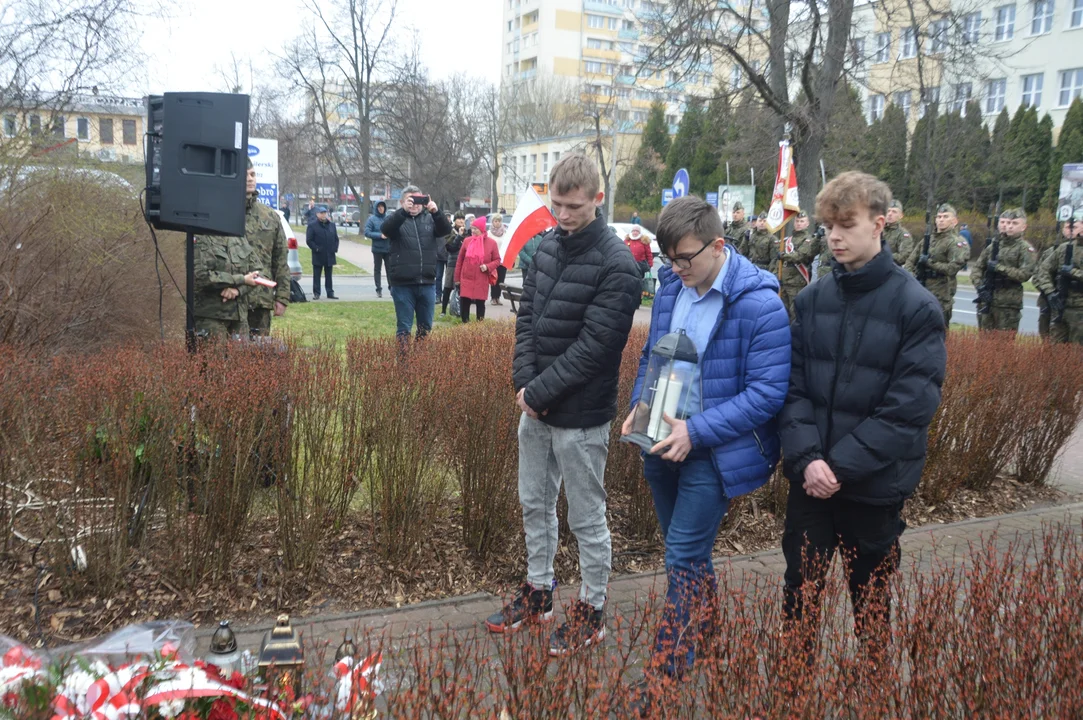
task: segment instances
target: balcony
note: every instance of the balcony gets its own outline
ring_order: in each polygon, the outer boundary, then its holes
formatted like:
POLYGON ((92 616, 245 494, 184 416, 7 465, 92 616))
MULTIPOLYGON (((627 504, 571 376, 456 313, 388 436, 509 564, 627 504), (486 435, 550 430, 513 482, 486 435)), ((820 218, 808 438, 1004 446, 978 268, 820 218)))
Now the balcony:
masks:
POLYGON ((616 76, 616 83, 624 85, 634 85, 636 81, 635 75, 628 75, 622 74, 616 76))
POLYGON ((623 17, 624 13, 622 8, 597 0, 584 0, 583 7, 584 12, 620 17, 623 17))
POLYGON ((618 33, 618 38, 621 40, 637 40, 640 35, 640 31, 637 29, 621 29, 618 33))
POLYGON ((520 71, 518 76, 519 80, 527 80, 534 79, 537 74, 537 68, 532 68, 532 69, 520 71))

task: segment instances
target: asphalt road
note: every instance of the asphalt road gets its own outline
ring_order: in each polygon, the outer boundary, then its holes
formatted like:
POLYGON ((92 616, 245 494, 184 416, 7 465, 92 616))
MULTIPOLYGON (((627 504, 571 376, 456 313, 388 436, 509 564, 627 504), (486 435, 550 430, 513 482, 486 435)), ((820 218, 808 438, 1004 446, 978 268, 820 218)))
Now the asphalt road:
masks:
MULTIPOLYGON (((960 285, 957 290, 952 312, 952 322, 964 325, 977 327, 976 305, 973 301, 976 296, 976 292, 970 285, 960 285)), ((1020 328, 1020 333, 1037 334, 1038 330, 1038 324, 1037 293, 1024 293, 1024 304, 1020 328)))

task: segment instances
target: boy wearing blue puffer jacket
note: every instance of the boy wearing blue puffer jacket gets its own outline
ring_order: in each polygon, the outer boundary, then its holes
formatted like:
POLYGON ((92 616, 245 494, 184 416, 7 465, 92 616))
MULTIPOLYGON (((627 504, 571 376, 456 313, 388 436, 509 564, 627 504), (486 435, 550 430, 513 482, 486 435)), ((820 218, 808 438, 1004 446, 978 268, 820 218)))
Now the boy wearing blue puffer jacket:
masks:
MULTIPOLYGON (((716 533, 732 499, 764 486, 774 470, 780 451, 777 417, 784 404, 790 375, 790 327, 776 277, 760 269, 727 246, 718 212, 702 199, 688 195, 670 203, 660 216, 657 234, 663 264, 653 308, 649 339, 643 351, 631 406, 639 404, 651 349, 667 333, 683 330, 695 344, 699 360, 692 383, 687 420, 664 417, 672 432, 645 455, 645 476, 649 483, 666 547, 667 595, 651 666, 632 704, 640 712, 649 711, 648 680, 653 672, 679 678, 691 666, 701 634, 713 631, 712 610, 716 606, 717 584, 711 559, 716 533)), ((633 433, 633 412, 624 423, 622 435, 633 433)))

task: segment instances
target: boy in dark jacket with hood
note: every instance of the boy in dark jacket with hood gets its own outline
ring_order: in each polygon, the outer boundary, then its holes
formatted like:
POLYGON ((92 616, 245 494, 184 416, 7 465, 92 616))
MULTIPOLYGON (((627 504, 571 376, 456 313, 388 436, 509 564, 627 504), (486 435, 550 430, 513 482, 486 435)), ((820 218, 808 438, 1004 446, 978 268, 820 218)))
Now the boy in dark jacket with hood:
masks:
MULTIPOLYGON (((382 231, 382 226, 386 216, 386 205, 385 201, 378 201, 375 207, 375 212, 367 219, 364 231, 365 236, 371 241, 371 247, 374 259, 374 267, 375 285, 377 297, 382 297, 381 269, 385 267, 388 260, 388 254, 390 250, 390 242, 382 231)), ((390 268, 387 268, 387 274, 390 275, 390 268)))
POLYGON ((712 630, 718 587, 711 559, 716 533, 731 500, 766 484, 780 456, 777 417, 785 401, 790 371, 790 333, 787 313, 778 293, 779 281, 727 246, 721 220, 715 208, 696 196, 686 196, 671 202, 661 214, 657 235, 664 267, 652 311, 650 335, 643 350, 630 413, 622 426, 622 435, 632 435, 651 413, 643 403, 654 401, 644 383, 652 348, 668 333, 684 332, 695 345, 698 361, 692 375, 686 420, 662 416, 671 429, 645 456, 644 474, 649 483, 666 547, 667 597, 649 674, 656 672, 679 678, 692 664, 701 628, 712 630))
POLYGON ((781 424, 784 470, 790 485, 782 547, 787 563, 784 592, 784 616, 792 622, 808 616, 801 651, 811 654, 824 577, 835 550, 842 549, 858 635, 872 651, 881 645, 891 629, 887 577, 898 569, 903 503, 916 490, 925 461, 928 427, 939 404, 946 365, 944 315, 936 298, 893 260, 890 249, 880 240, 892 194, 886 184, 866 173, 845 172, 827 184, 816 199, 816 214, 824 225, 833 259, 831 273, 802 291, 795 300, 791 381, 781 424))

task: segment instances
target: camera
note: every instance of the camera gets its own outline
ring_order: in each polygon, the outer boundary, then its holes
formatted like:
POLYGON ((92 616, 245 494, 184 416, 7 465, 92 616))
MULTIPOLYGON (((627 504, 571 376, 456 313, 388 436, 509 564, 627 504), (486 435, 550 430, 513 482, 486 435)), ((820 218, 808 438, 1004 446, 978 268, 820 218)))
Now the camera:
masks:
POLYGON ((430 197, 426 195, 412 195, 411 200, 414 204, 422 207, 426 207, 430 201, 430 197))

